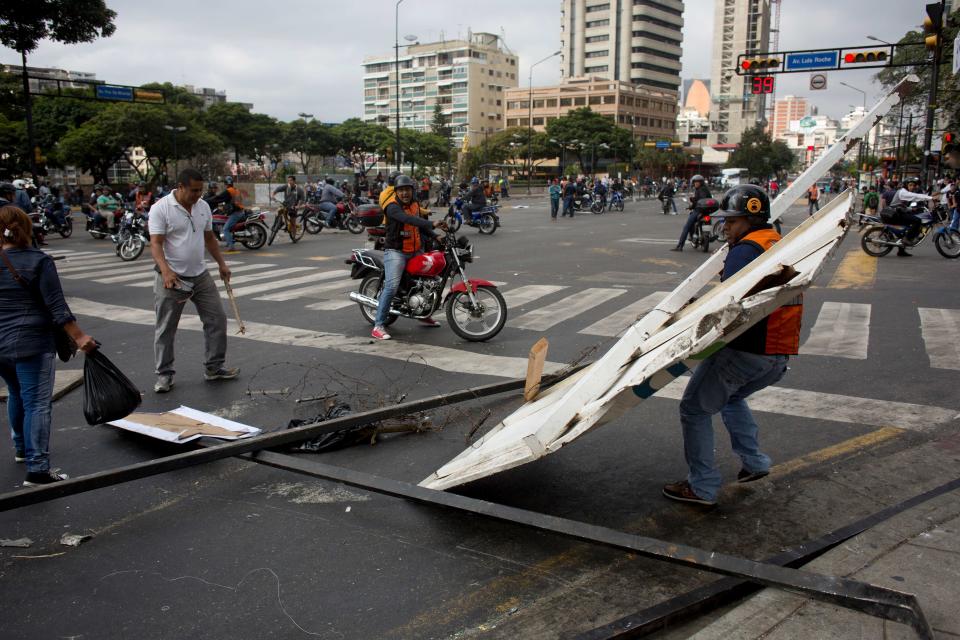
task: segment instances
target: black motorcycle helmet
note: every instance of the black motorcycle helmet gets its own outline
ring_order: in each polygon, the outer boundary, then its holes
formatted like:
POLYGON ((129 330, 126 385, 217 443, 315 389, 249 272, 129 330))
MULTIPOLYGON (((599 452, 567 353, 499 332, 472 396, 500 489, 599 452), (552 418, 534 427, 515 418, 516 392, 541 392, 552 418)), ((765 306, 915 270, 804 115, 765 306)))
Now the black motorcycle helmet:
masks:
POLYGON ((765 191, 758 186, 746 184, 734 187, 725 193, 720 206, 722 217, 727 218, 746 216, 755 217, 763 221, 769 220, 771 215, 769 198, 765 191))
POLYGON ((410 177, 402 174, 398 174, 394 180, 394 186, 396 190, 398 190, 403 187, 410 187, 416 190, 416 184, 414 180, 410 177))
POLYGON ((390 186, 396 186, 395 182, 397 178, 402 175, 399 171, 393 171, 388 174, 387 183, 390 186))
POLYGON ((325 179, 325 183, 328 185, 332 185, 334 184, 334 180, 332 178, 328 177, 325 179))

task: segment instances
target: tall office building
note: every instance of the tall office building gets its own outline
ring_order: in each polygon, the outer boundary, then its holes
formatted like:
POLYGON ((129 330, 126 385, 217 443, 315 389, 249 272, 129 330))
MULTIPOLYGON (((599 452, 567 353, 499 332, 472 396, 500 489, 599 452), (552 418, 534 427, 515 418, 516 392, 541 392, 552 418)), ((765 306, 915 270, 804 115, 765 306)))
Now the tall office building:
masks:
POLYGON ((806 98, 788 95, 783 98, 776 101, 773 112, 773 116, 770 122, 769 131, 774 140, 781 139, 789 130, 790 122, 800 120, 809 113, 809 106, 806 98))
POLYGON ((715 0, 714 31, 711 82, 712 98, 715 106, 711 120, 712 131, 710 141, 714 144, 738 144, 744 131, 763 121, 766 103, 764 95, 751 95, 750 76, 741 76, 736 73, 738 55, 768 52, 770 31, 770 0, 715 0))
MULTIPOLYGON (((518 57, 510 51, 497 35, 486 33, 472 33, 468 31, 467 38, 406 46, 399 54, 400 126, 421 131, 429 131, 436 103, 440 104, 452 127, 454 143, 459 146, 466 136, 473 146, 490 133, 504 129, 504 89, 517 86, 518 57)), ((364 58, 364 121, 394 127, 396 115, 396 82, 394 53, 364 58)))
POLYGON ((562 0, 561 33, 561 69, 563 79, 596 76, 622 81, 660 91, 679 92, 682 45, 683 0, 562 0))

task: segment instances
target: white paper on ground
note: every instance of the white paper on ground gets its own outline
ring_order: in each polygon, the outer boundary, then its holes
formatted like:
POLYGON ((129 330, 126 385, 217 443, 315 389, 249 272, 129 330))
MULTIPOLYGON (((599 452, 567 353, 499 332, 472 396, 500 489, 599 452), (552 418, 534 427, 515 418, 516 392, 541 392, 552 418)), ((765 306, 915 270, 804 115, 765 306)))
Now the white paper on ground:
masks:
POLYGON ((166 430, 138 423, 134 421, 123 419, 110 422, 107 424, 126 430, 169 442, 182 443, 190 442, 202 437, 214 437, 224 440, 234 440, 253 436, 260 433, 261 429, 233 421, 208 413, 202 412, 185 406, 181 406, 169 412, 175 414, 200 421, 229 430, 237 432, 236 437, 224 436, 202 435, 198 434, 181 440, 176 432, 166 430))

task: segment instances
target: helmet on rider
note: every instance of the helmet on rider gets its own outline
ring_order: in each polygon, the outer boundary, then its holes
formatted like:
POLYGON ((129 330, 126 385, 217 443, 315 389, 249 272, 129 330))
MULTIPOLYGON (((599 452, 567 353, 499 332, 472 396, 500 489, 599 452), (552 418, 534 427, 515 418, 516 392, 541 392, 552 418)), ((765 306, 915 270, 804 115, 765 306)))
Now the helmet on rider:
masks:
POLYGON ((721 210, 718 215, 724 218, 729 218, 746 216, 758 218, 761 222, 769 220, 771 214, 769 198, 764 190, 757 186, 748 184, 734 187, 726 192, 721 203, 721 210))
POLYGON ((5 182, 0 183, 0 197, 7 199, 6 196, 9 195, 11 199, 15 193, 15 188, 13 184, 5 182))
POLYGON ((227 176, 224 180, 225 184, 229 185, 233 185, 234 181, 234 180, 231 176, 227 176))
POLYGON ((477 176, 473 176, 471 180, 471 184, 479 184, 480 182, 479 178, 477 176))
POLYGON ((415 181, 408 176, 401 174, 396 176, 394 183, 395 190, 397 197, 402 201, 407 201, 404 203, 409 205, 408 197, 412 199, 416 186, 415 181))
POLYGON ((325 184, 329 185, 333 185, 334 184, 334 180, 332 178, 328 177, 325 180, 325 184))
POLYGON ((691 184, 698 182, 698 181, 702 183, 705 182, 704 177, 699 174, 695 174, 691 179, 691 184))
POLYGON ((25 180, 21 179, 15 179, 12 183, 13 187, 16 189, 21 190, 25 189, 26 185, 26 184, 25 180))
POLYGON ((909 189, 911 186, 915 187, 919 187, 919 179, 915 177, 911 177, 904 180, 902 187, 909 189))

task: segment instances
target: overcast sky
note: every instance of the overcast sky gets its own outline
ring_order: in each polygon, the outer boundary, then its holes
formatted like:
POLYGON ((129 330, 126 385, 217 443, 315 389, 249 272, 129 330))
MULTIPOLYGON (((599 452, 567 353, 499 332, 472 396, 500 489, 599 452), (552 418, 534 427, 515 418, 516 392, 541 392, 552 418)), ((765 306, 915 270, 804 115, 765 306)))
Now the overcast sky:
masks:
MULTIPOLYGON (((288 121, 301 112, 307 112, 324 121, 338 121, 362 114, 362 60, 366 55, 390 53, 394 42, 394 1, 375 0, 353 3, 340 0, 289 0, 277 4, 240 0, 227 3, 168 0, 160 4, 133 0, 106 0, 118 14, 114 36, 88 44, 68 46, 45 42, 27 59, 30 65, 94 72, 98 78, 112 83, 136 85, 157 80, 226 90, 229 100, 254 103, 255 110, 288 121)), ((559 49, 560 0, 486 0, 480 3, 461 0, 403 0, 399 24, 400 37, 415 34, 423 43, 465 34, 468 29, 504 34, 506 44, 520 57, 520 83, 526 87, 529 65, 559 49)), ((867 34, 891 41, 922 22, 925 0, 783 0, 780 49, 789 50, 868 45, 867 34)), ((808 74, 780 74, 776 93, 806 96, 825 113, 837 118, 862 101, 862 95, 839 84, 840 79, 867 92, 868 104, 881 92, 868 71, 832 73, 827 91, 808 91, 808 74)), ((685 1, 683 78, 709 78, 714 0, 685 1)), ((560 77, 558 57, 535 68, 534 85, 556 83, 560 77)), ((19 54, 0 46, 0 62, 20 64, 19 54)))

